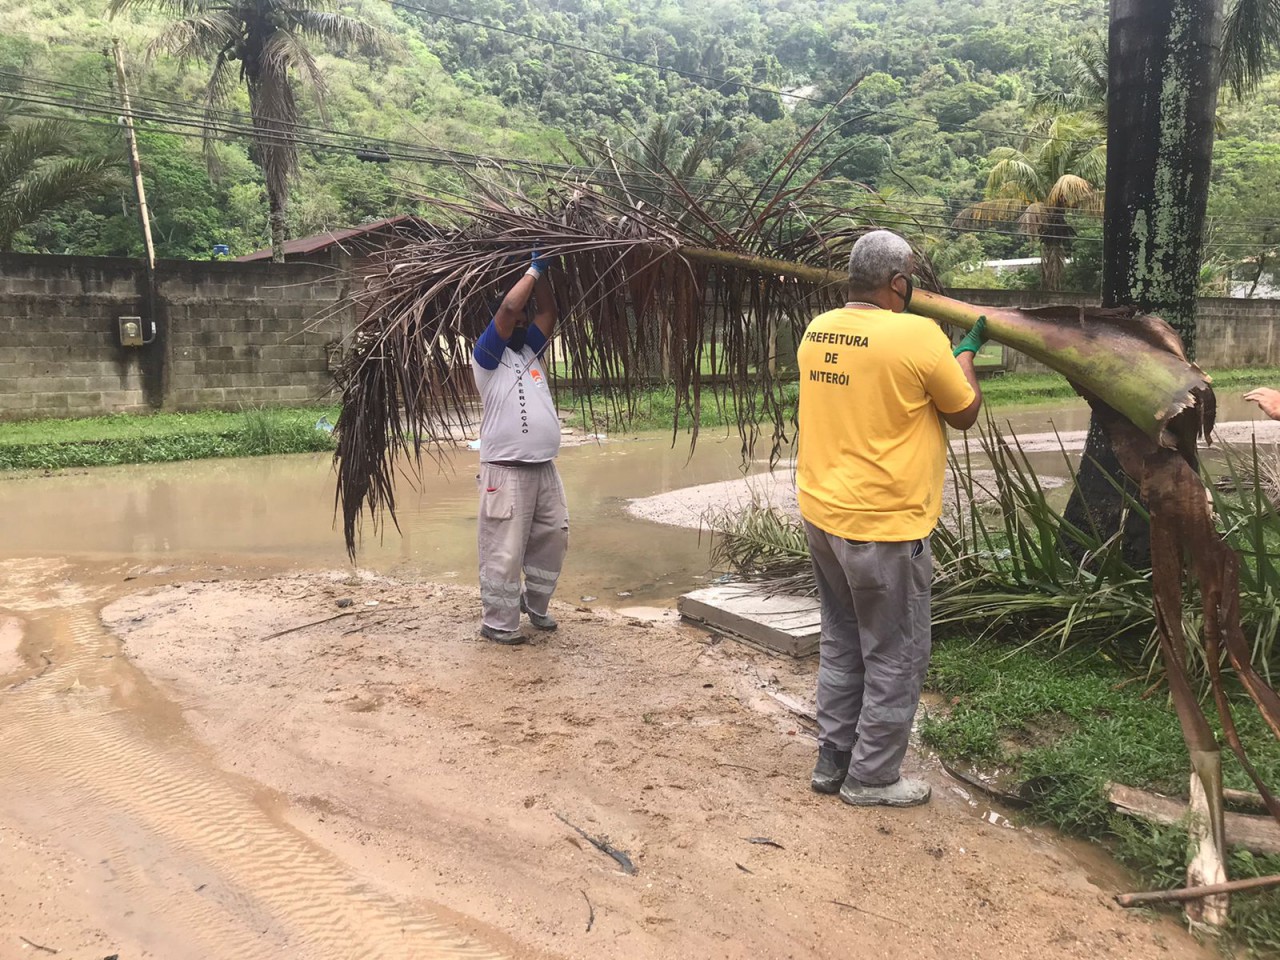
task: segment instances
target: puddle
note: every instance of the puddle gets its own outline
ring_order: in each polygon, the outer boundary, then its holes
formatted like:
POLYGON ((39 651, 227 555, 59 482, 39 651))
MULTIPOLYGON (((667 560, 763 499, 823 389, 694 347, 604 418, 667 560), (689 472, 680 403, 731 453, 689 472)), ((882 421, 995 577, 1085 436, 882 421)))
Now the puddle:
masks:
MULTIPOLYGON (((0 509, 7 519, 0 557, 120 558, 141 569, 177 562, 227 564, 242 562, 302 569, 334 569, 348 564, 339 529, 334 528, 334 478, 330 457, 319 455, 259 458, 105 468, 46 477, 0 478, 0 509)), ((590 595, 609 605, 666 602, 690 588, 710 567, 708 540, 696 531, 648 523, 627 515, 626 501, 690 485, 742 476, 739 439, 704 435, 691 458, 684 436, 672 447, 670 436, 565 449, 558 460, 571 512, 571 547, 558 596, 565 600, 590 595)), ((417 489, 400 484, 400 530, 391 527, 378 536, 367 525, 358 561, 363 569, 407 578, 475 580, 478 455, 463 450, 454 457, 451 473, 442 473, 430 462, 417 489)), ((768 464, 754 463, 748 472, 766 471, 768 464)))

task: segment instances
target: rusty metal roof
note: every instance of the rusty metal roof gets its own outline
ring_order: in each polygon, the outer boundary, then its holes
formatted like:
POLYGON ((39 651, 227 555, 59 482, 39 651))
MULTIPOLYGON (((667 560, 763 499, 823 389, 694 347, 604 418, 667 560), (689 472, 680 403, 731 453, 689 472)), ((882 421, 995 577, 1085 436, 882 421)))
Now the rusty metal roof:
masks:
MULTIPOLYGON (((342 228, 288 241, 284 244, 284 254, 287 259, 313 255, 337 246, 341 247, 350 244, 361 246, 361 239, 371 239, 371 235, 388 232, 394 234, 399 227, 427 228, 427 222, 412 214, 401 214, 353 227, 342 228)), ((268 260, 272 257, 272 249, 268 247, 233 259, 237 262, 246 262, 268 260)))

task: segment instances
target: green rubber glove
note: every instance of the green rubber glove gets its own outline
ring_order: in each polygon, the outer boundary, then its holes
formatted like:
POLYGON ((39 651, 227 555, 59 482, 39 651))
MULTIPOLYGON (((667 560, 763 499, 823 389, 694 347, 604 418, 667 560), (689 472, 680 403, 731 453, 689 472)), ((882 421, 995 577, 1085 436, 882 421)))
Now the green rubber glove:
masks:
POLYGON ((986 333, 986 316, 980 316, 975 324, 960 342, 953 348, 953 356, 958 357, 963 353, 968 352, 976 354, 987 340, 986 333))

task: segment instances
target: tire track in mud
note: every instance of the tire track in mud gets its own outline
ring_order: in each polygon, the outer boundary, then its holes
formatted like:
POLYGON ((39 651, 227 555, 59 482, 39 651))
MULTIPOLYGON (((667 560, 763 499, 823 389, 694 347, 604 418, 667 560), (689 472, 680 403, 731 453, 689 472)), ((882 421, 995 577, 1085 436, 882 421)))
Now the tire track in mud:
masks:
POLYGON ((283 949, 296 958, 488 960, 504 955, 426 912, 406 908, 358 883, 340 862, 291 827, 273 818, 246 786, 209 765, 184 731, 168 735, 152 729, 128 701, 135 698, 118 645, 103 627, 93 606, 43 604, 27 621, 53 642, 53 666, 12 685, 0 697, 0 749, 9 804, 22 797, 52 842, 85 853, 106 867, 111 894, 125 908, 136 906, 139 940, 156 941, 153 925, 160 920, 172 939, 156 955, 278 960, 283 949))

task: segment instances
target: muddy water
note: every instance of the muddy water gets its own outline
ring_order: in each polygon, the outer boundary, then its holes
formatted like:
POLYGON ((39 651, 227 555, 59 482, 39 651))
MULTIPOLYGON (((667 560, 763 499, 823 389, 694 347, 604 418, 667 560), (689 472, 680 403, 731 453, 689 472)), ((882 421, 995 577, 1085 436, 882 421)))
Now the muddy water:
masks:
MULTIPOLYGON (((340 531, 334 527, 334 479, 329 456, 317 455, 133 466, 0 481, 0 515, 7 517, 0 556, 124 558, 137 564, 253 562, 291 567, 336 568, 347 564, 340 531)), ((603 603, 646 601, 670 599, 708 573, 708 542, 694 531, 639 521, 626 515, 627 500, 686 486, 743 475, 738 439, 703 436, 691 458, 684 438, 673 448, 669 436, 564 449, 559 460, 571 511, 571 549, 559 596, 572 601, 588 595, 603 603)), ((400 532, 391 527, 380 537, 367 527, 358 563, 374 571, 416 578, 475 580, 478 454, 463 451, 445 472, 428 463, 417 489, 400 484, 400 532)), ((753 463, 748 472, 765 470, 766 464, 753 463)))

